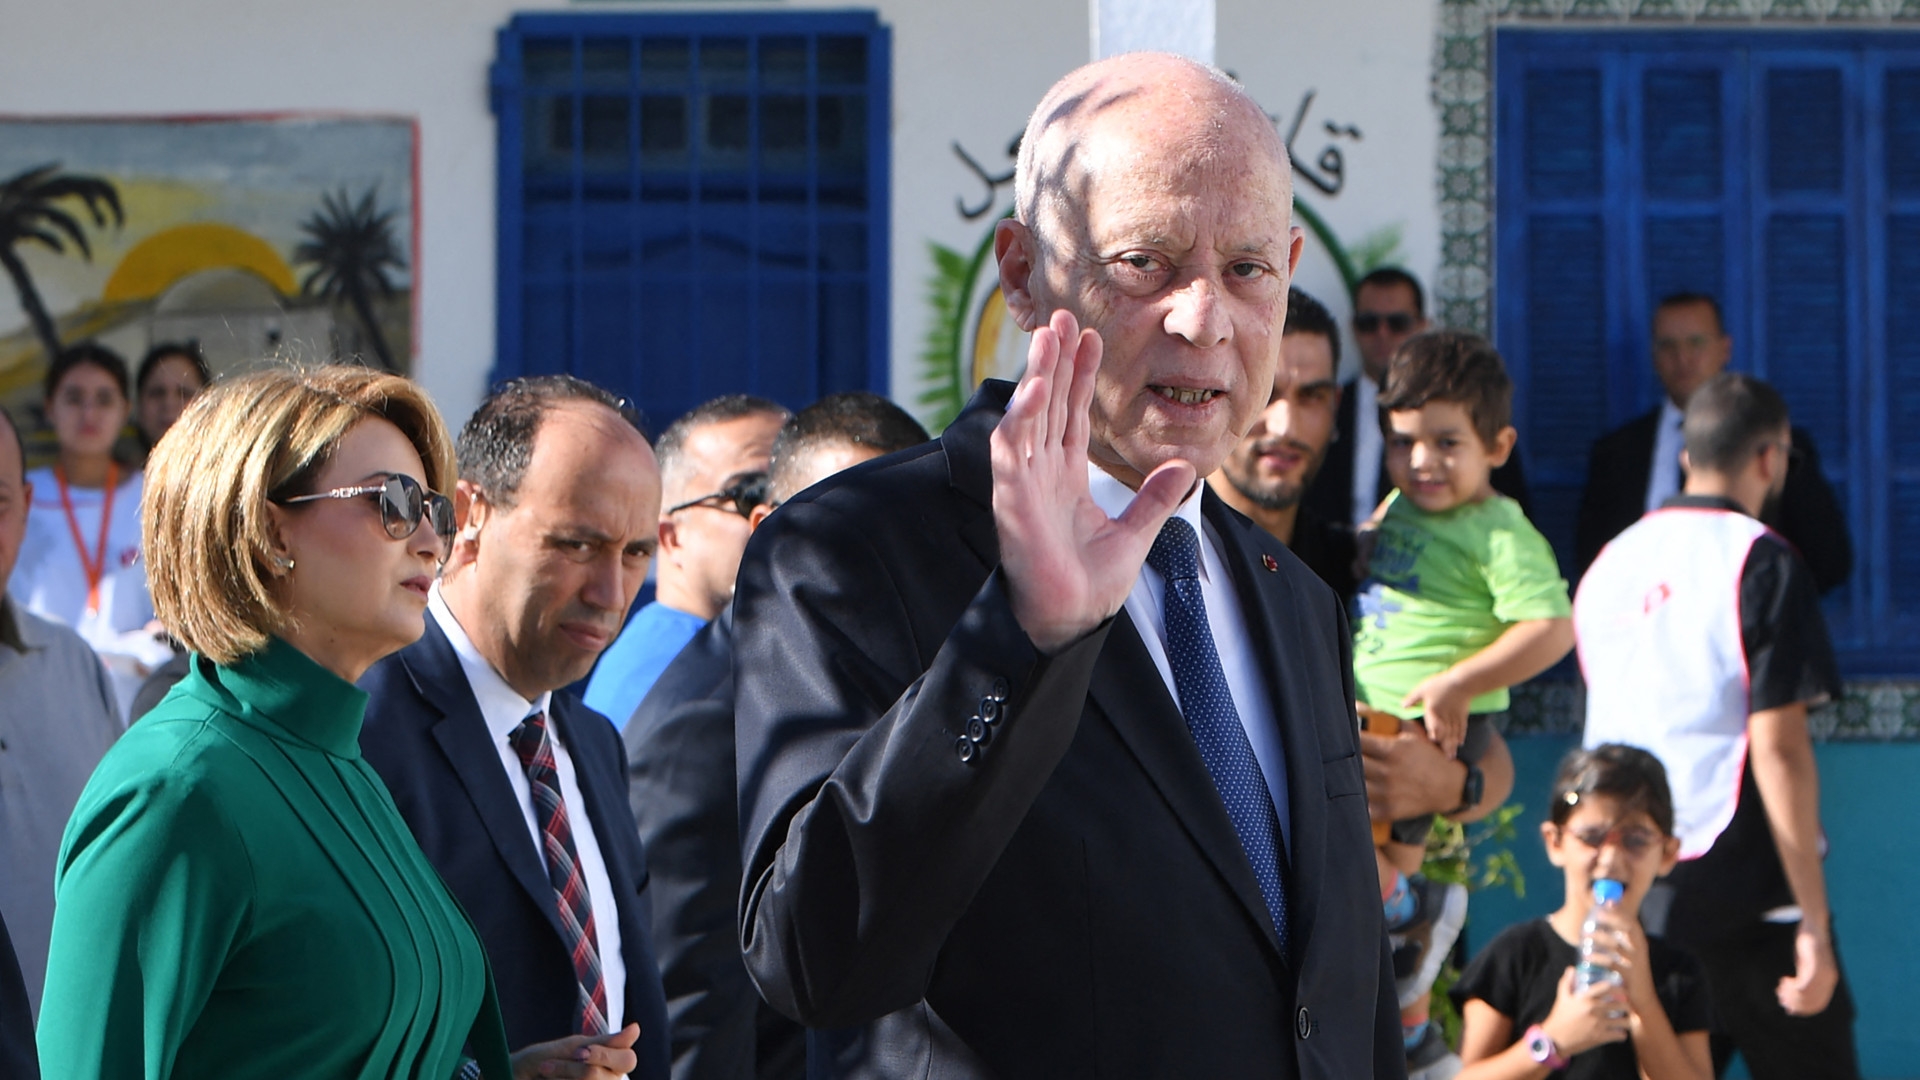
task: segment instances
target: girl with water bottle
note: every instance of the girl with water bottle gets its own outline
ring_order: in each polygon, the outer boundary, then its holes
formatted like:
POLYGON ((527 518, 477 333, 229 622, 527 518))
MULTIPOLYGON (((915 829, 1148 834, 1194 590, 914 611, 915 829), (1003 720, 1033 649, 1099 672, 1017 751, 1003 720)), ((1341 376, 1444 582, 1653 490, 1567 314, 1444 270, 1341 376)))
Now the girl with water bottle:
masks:
POLYGON ((1646 935, 1639 918, 1640 906, 1656 878, 1673 869, 1678 855, 1670 790, 1660 761, 1642 749, 1614 744, 1569 753, 1558 772, 1542 834, 1549 858, 1565 874, 1565 901, 1553 915, 1507 928, 1484 948, 1450 992, 1464 1017, 1459 1080, 1603 1080, 1712 1080, 1704 972, 1692 957, 1646 935))

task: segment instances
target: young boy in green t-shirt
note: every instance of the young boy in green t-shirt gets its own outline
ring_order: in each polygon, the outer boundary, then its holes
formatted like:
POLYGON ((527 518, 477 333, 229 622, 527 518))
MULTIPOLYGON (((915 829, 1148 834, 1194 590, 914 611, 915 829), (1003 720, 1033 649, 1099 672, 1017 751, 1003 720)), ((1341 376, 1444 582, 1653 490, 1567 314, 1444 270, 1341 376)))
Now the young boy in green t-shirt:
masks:
MULTIPOLYGON (((1478 335, 1445 331, 1420 335, 1403 345, 1391 360, 1380 400, 1386 468, 1396 488, 1376 514, 1377 531, 1354 614, 1356 692, 1363 710, 1419 725, 1449 755, 1457 754, 1473 768, 1487 742, 1491 717, 1508 708, 1508 689, 1557 663, 1573 646, 1568 589, 1546 539, 1530 524, 1515 501, 1495 492, 1489 476, 1512 452, 1517 433, 1510 423, 1512 384, 1496 351, 1478 335)), ((1410 1055, 1428 1038, 1427 992, 1465 917, 1465 890, 1418 878, 1431 817, 1395 823, 1377 853, 1387 929, 1415 943, 1395 959, 1402 1018, 1410 1055)))

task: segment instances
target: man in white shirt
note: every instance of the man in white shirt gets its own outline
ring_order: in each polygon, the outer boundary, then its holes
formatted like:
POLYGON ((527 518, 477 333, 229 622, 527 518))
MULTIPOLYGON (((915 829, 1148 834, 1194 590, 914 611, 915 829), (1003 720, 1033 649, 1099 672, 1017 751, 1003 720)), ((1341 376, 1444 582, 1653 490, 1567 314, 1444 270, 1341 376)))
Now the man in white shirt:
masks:
POLYGON ((373 666, 360 683, 370 696, 361 749, 387 784, 420 845, 469 915, 487 948, 510 1041, 515 1046, 580 1034, 632 1037, 621 1029, 639 1024, 637 1076, 666 1080, 668 1051, 664 998, 651 946, 644 852, 627 813, 623 747, 611 724, 563 688, 582 678, 619 630, 656 546, 661 482, 652 451, 611 394, 569 376, 516 379, 490 395, 459 436, 456 540, 429 600, 427 630, 419 642, 373 666))

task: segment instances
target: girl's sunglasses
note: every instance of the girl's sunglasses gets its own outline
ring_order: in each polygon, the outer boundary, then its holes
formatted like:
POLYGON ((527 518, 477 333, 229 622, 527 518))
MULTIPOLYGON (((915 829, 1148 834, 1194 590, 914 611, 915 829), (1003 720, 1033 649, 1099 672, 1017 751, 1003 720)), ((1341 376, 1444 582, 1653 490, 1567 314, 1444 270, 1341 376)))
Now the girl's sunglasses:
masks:
POLYGON ((444 496, 425 489, 410 476, 395 474, 379 485, 342 487, 324 492, 274 500, 283 505, 295 505, 319 500, 355 498, 374 495, 380 510, 383 527, 391 538, 399 540, 412 536, 425 518, 437 536, 444 541, 452 537, 455 531, 455 517, 452 503, 444 496))

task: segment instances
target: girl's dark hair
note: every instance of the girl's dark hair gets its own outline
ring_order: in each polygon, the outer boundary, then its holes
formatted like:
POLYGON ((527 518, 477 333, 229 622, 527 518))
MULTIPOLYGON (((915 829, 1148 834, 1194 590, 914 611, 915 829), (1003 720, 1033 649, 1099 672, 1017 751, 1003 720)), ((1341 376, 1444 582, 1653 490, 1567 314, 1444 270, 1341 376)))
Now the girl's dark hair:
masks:
POLYGON ((45 397, 50 401, 68 373, 83 365, 92 365, 107 373, 117 384, 125 400, 131 401, 128 368, 125 360, 111 349, 93 342, 84 342, 62 350, 50 365, 43 384, 45 397))
POLYGON ((1552 824, 1563 827, 1582 797, 1604 794, 1620 801, 1625 811, 1644 810, 1664 835, 1673 836, 1674 816, 1672 797, 1665 770, 1658 758, 1643 749, 1621 744, 1605 744, 1589 750, 1575 749, 1562 760, 1552 791, 1549 814, 1552 824))
POLYGON ((134 383, 136 392, 142 392, 160 362, 170 358, 177 357, 187 360, 195 369, 203 388, 211 384, 212 378, 209 366, 197 345, 190 342, 163 342, 155 345, 146 352, 138 367, 134 383))

